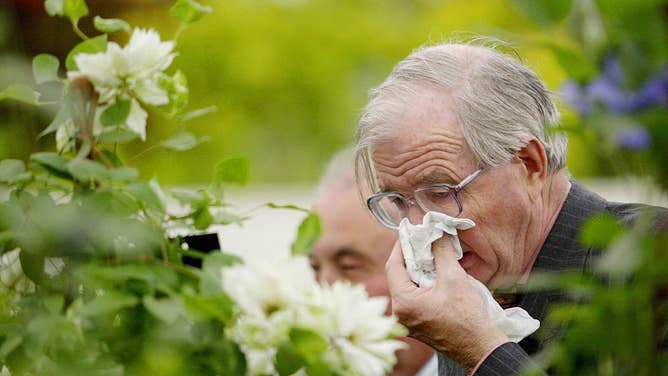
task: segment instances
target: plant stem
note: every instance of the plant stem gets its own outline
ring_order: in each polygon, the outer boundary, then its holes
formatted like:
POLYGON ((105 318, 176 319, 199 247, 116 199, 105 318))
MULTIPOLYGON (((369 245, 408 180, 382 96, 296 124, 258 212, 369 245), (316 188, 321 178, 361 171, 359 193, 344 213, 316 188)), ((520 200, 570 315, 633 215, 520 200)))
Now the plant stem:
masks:
POLYGON ((88 40, 90 38, 78 28, 78 20, 77 22, 72 24, 74 32, 82 39, 84 40, 88 40))
POLYGON ((176 41, 178 40, 178 38, 182 32, 186 29, 186 25, 185 23, 181 23, 179 27, 176 31, 173 37, 173 40, 176 41))
POLYGON ((152 150, 160 146, 159 144, 155 145, 154 145, 140 152, 129 158, 127 162, 131 162, 135 159, 152 150))

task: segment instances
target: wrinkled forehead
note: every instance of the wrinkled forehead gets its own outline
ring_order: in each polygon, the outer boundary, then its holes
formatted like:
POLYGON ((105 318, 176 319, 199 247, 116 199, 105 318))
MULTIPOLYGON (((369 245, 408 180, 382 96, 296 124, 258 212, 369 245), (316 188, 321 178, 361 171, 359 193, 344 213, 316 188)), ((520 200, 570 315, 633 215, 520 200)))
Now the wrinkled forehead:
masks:
POLYGON ((405 190, 421 185, 440 183, 449 183, 456 184, 462 177, 471 172, 475 164, 461 130, 460 122, 451 97, 440 92, 435 93, 427 90, 420 95, 415 95, 412 102, 408 102, 401 113, 393 119, 392 124, 388 124, 386 134, 371 145, 369 150, 374 172, 374 190, 405 190))

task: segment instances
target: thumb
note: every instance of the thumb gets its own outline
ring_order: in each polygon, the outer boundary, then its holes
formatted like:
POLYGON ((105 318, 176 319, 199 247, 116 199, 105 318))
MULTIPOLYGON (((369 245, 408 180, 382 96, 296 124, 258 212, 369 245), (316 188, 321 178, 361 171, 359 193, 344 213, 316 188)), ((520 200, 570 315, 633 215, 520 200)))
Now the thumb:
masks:
POLYGON ((399 240, 397 240, 389 257, 385 265, 388 288, 391 294, 408 291, 413 291, 418 287, 411 281, 405 266, 403 254, 399 240))
POLYGON ((437 281, 447 278, 458 277, 462 274, 467 274, 460 265, 457 259, 456 253, 450 235, 444 233, 442 237, 436 240, 432 245, 432 252, 434 256, 434 260, 436 272, 436 277, 437 281))

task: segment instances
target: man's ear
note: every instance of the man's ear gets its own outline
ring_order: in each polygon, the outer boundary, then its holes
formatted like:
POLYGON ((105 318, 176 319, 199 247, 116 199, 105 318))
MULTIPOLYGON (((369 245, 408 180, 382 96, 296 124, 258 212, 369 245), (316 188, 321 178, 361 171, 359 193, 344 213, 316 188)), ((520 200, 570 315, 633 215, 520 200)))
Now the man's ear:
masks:
POLYGON ((547 176, 548 163, 545 148, 541 142, 536 137, 531 137, 523 148, 519 149, 516 153, 516 155, 520 160, 526 172, 526 182, 529 196, 532 201, 539 196, 547 176))

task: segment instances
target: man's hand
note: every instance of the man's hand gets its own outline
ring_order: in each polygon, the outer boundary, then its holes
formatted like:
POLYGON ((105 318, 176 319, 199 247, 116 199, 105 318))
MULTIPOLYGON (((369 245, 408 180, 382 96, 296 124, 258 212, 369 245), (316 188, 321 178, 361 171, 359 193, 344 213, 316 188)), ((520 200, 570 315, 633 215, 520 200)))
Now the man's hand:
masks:
POLYGON ((430 345, 461 365, 467 371, 472 370, 480 360, 501 344, 509 341, 508 337, 490 320, 482 298, 469 282, 466 272, 458 263, 448 234, 433 243, 432 248, 435 260, 436 277, 434 286, 430 288, 419 288, 410 280, 405 267, 400 243, 397 241, 386 264, 386 270, 393 311, 401 323, 409 329, 410 336, 430 345))

